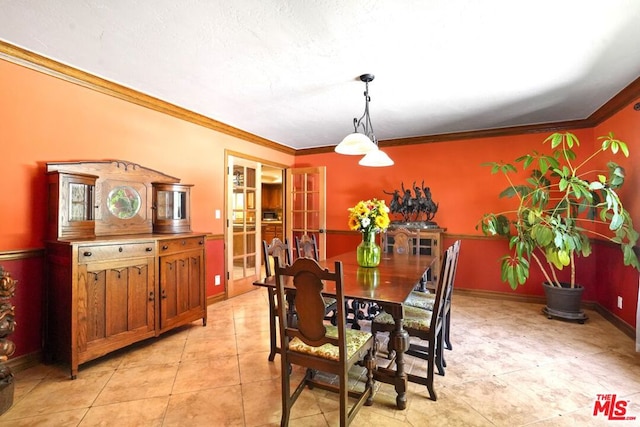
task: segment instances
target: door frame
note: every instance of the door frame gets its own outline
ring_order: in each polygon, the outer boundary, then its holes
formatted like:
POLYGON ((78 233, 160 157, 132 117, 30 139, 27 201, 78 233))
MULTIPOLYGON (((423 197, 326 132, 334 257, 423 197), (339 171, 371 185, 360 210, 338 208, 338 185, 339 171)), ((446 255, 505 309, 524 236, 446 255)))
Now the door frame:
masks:
POLYGON ((286 173, 286 203, 288 207, 286 211, 286 230, 285 234, 292 245, 295 245, 293 228, 296 222, 293 218, 294 210, 296 215, 302 215, 304 226, 296 228, 295 232, 301 231, 306 234, 310 230, 317 236, 318 254, 319 259, 326 259, 326 166, 318 166, 316 167, 287 168, 286 173), (318 175, 317 186, 318 184, 318 198, 317 202, 318 222, 318 228, 316 229, 308 226, 307 218, 310 211, 306 209, 308 206, 308 201, 306 195, 301 205, 302 210, 298 210, 293 199, 293 193, 308 192, 306 180, 304 189, 294 189, 295 183, 294 175, 307 175, 314 174, 318 175))
MULTIPOLYGON (((267 161, 263 159, 230 150, 225 150, 224 215, 224 274, 225 298, 229 298, 229 290, 233 287, 232 273, 229 268, 233 257, 233 219, 230 214, 232 208, 233 184, 231 177, 233 164, 237 164, 232 160, 238 159, 242 162, 256 163, 256 234, 255 249, 256 263, 258 272, 255 277, 257 280, 263 266, 262 253, 262 220, 262 179, 260 173, 263 165, 273 168, 281 169, 283 174, 283 212, 286 208, 286 198, 284 195, 286 186, 285 182, 287 166, 279 163, 267 161)), ((286 229, 286 220, 283 214, 283 229, 286 229)))

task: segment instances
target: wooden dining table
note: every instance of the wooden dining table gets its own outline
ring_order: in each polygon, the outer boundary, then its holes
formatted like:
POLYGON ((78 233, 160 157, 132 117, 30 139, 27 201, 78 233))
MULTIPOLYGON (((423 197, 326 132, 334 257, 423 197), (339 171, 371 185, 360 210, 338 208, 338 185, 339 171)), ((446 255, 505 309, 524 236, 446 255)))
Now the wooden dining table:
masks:
MULTIPOLYGON (((375 380, 394 385, 397 394, 396 403, 398 409, 406 409, 406 393, 408 381, 405 370, 404 353, 409 347, 409 336, 403 326, 403 304, 411 292, 420 281, 434 260, 434 256, 424 255, 398 254, 391 252, 382 254, 381 261, 377 267, 371 268, 360 267, 357 263, 355 250, 320 261, 320 265, 332 271, 335 269, 335 261, 341 261, 343 272, 343 292, 346 299, 355 299, 366 302, 376 303, 395 319, 395 327, 389 338, 390 345, 396 352, 395 369, 378 366, 374 373, 375 380)), ((275 288, 275 279, 272 277, 252 283, 257 286, 275 288)), ((328 282, 324 289, 323 294, 327 296, 336 296, 335 282, 328 282)))

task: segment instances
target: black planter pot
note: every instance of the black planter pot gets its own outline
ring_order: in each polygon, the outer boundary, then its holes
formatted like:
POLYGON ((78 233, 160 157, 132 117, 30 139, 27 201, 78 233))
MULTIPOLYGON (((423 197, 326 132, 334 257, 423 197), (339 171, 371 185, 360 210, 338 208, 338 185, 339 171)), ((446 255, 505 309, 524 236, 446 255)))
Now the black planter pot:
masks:
POLYGON ((547 306, 543 308, 543 312, 550 319, 555 318, 559 318, 571 320, 576 320, 582 324, 588 317, 581 308, 581 301, 584 288, 577 284, 575 288, 571 288, 568 284, 561 283, 562 287, 552 286, 545 282, 543 286, 545 293, 547 302, 547 306))

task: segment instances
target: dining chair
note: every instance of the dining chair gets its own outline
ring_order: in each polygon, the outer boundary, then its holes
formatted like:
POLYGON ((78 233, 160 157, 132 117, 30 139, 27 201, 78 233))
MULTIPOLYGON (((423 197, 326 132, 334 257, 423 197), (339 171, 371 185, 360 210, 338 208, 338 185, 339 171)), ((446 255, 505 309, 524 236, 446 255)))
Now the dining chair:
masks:
POLYGON ((306 386, 310 388, 316 387, 339 393, 340 426, 348 426, 362 406, 372 404, 374 389, 373 371, 376 365, 373 355, 375 341, 371 333, 347 328, 344 304, 342 262, 336 261, 333 272, 322 268, 313 258, 299 258, 290 266, 275 265, 277 303, 280 335, 282 392, 282 411, 281 426, 288 426, 291 408, 306 386), (337 326, 324 322, 324 305, 322 294, 325 284, 331 282, 335 284, 337 304, 337 326), (349 371, 357 362, 366 368, 366 380, 363 391, 349 390, 349 371), (295 291, 297 318, 296 325, 289 323, 284 309, 286 294, 285 286, 293 287, 295 291), (291 365, 296 365, 306 368, 306 374, 292 392, 291 387, 291 365), (317 370, 333 376, 329 378, 315 374, 317 370), (355 403, 349 406, 349 397, 355 398, 355 403), (338 380, 336 386, 335 375, 338 380))
POLYGON ((393 252, 397 254, 413 254, 412 244, 415 233, 411 233, 406 229, 400 228, 392 231, 387 231, 388 234, 387 237, 393 237, 393 242, 392 244, 393 252))
MULTIPOLYGON (((456 261, 456 246, 452 245, 445 252, 441 261, 441 272, 436 285, 435 296, 432 310, 425 310, 415 307, 408 306, 404 307, 404 328, 409 336, 426 341, 426 345, 411 342, 406 354, 427 360, 427 371, 424 377, 411 373, 407 374, 408 380, 426 386, 431 400, 438 400, 433 384, 436 366, 440 375, 444 375, 443 357, 442 353, 443 343, 443 319, 445 302, 449 297, 452 288, 453 278, 453 267, 456 261)), ((375 338, 378 332, 391 332, 395 327, 395 322, 392 316, 386 312, 382 312, 371 321, 371 330, 375 338)), ((389 341, 388 348, 389 353, 394 352, 393 342, 389 341)))
MULTIPOLYGON (((297 257, 304 257, 313 259, 319 262, 319 254, 316 237, 313 233, 310 237, 308 234, 303 234, 301 237, 295 236, 295 240, 297 257)), ((335 326, 336 318, 335 306, 336 300, 329 297, 324 297, 327 309, 325 320, 330 320, 335 326)))
MULTIPOLYGON (((262 251, 266 278, 273 276, 276 262, 282 264, 291 264, 291 249, 286 238, 283 243, 279 238, 274 238, 270 244, 264 239, 262 251)), ((268 358, 269 361, 273 361, 276 353, 280 352, 277 345, 276 330, 277 326, 276 324, 278 312, 277 307, 277 300, 274 288, 267 288, 269 304, 270 340, 270 352, 268 358)), ((293 316, 292 312, 288 312, 289 316, 293 316)))
MULTIPOLYGON (((403 255, 416 254, 416 250, 414 248, 414 242, 419 238, 418 233, 401 227, 386 231, 382 238, 382 242, 385 252, 391 251, 396 254, 403 255)), ((427 291, 426 285, 428 278, 429 270, 426 270, 421 280, 416 283, 416 289, 423 291, 427 291)))
MULTIPOLYGON (((435 294, 429 292, 413 291, 411 293, 405 302, 405 305, 419 308, 427 310, 432 310, 435 297, 435 294)), ((444 320, 443 328, 444 332, 444 348, 448 350, 452 350, 452 345, 450 339, 451 311, 451 303, 452 291, 447 301, 445 301, 444 311, 445 311, 443 316, 444 320)), ((461 243, 460 239, 454 243, 456 253, 455 264, 453 267, 452 288, 454 286, 457 267, 457 261, 461 243)), ((446 366, 446 363, 443 359, 443 365, 446 366)))
MULTIPOLYGON (((291 248, 287 239, 283 242, 278 238, 274 238, 271 244, 263 240, 263 256, 265 268, 265 276, 268 278, 272 276, 275 268, 276 261, 281 265, 287 265, 291 264, 292 258, 291 248)), ((268 358, 269 361, 273 361, 276 353, 280 352, 277 342, 276 332, 277 328, 277 303, 274 288, 268 288, 270 327, 270 352, 268 358)), ((336 302, 335 298, 327 297, 323 297, 325 305, 325 319, 333 321, 335 316, 336 302)), ((293 302, 294 296, 289 292, 287 295, 287 312, 290 322, 294 322, 296 315, 295 307, 293 302)))
POLYGON ((305 257, 314 259, 319 261, 319 255, 316 237, 313 234, 310 236, 304 233, 301 237, 295 236, 295 240, 296 250, 297 257, 305 257))
MULTIPOLYGON (((378 306, 374 303, 350 299, 345 302, 347 309, 347 314, 346 318, 347 322, 352 324, 352 329, 361 329, 360 320, 370 320, 380 311, 378 306)), ((300 237, 295 236, 296 247, 296 251, 299 257, 307 257, 319 261, 319 254, 317 246, 317 241, 314 235, 309 236, 305 234, 300 237)), ((336 318, 328 315, 333 324, 335 325, 336 318)))

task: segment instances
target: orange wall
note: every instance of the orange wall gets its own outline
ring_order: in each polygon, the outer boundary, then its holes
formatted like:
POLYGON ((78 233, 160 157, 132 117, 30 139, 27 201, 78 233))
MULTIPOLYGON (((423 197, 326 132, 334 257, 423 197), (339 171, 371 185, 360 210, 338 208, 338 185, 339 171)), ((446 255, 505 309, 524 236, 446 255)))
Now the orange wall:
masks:
MULTIPOLYGON (((46 211, 45 163, 51 161, 122 159, 181 178, 181 182, 194 185, 192 192, 192 230, 220 235, 224 233, 223 219, 215 219, 215 209, 224 210, 224 174, 225 150, 248 153, 252 156, 289 166, 295 160, 292 156, 205 128, 5 61, 0 59, 0 142, 2 161, 0 165, 0 192, 3 196, 0 208, 0 252, 44 248, 46 211)), ((33 260, 0 262, 19 281, 16 298, 17 331, 10 337, 17 345, 16 356, 38 350, 40 346, 40 318, 43 283, 42 260, 33 267, 33 260)), ((207 243, 207 294, 211 296, 225 290, 222 286, 214 287, 213 278, 217 273, 224 277, 224 241, 210 239, 207 243)))
MULTIPOLYGON (((391 197, 382 192, 400 189, 402 182, 407 189, 415 183, 429 185, 434 201, 440 204, 435 220, 451 237, 446 241, 451 244, 454 238, 463 238, 456 286, 467 289, 512 292, 508 286, 500 281, 500 258, 508 252, 507 240, 477 238, 483 234, 474 228, 483 213, 504 211, 514 206, 507 200, 498 199, 498 194, 508 185, 502 175, 491 175, 489 168, 480 165, 484 162, 504 160, 510 162, 533 149, 543 152, 549 149, 541 143, 549 133, 537 133, 512 136, 463 140, 407 146, 385 147, 384 151, 395 161, 395 166, 382 168, 364 168, 358 165, 359 156, 345 156, 331 153, 297 156, 296 167, 327 165, 327 206, 331 207, 327 217, 328 241, 328 255, 335 255, 354 246, 359 236, 330 232, 347 230, 347 210, 359 200, 375 197, 390 201, 391 197)), ((620 248, 601 248, 597 245, 595 257, 578 260, 577 281, 585 286, 584 300, 599 302, 630 325, 634 325, 638 293, 638 273, 631 268, 622 266, 620 248), (622 295, 625 301, 622 311, 616 308, 617 295, 622 295)), ((635 112, 631 103, 611 119, 594 129, 581 129, 573 131, 581 141, 581 152, 591 154, 598 143, 597 136, 613 131, 617 137, 627 141, 632 154, 629 159, 618 158, 620 164, 626 165, 628 182, 621 194, 636 221, 636 228, 640 228, 640 199, 637 194, 640 177, 633 169, 640 170, 640 112, 635 112)), ((533 268, 529 282, 514 292, 526 295, 544 295, 540 284, 545 278, 533 268)))
MULTIPOLYGON (((381 168, 365 168, 358 165, 359 156, 346 156, 329 153, 296 157, 296 167, 327 165, 327 206, 331 206, 327 219, 327 228, 331 230, 347 230, 347 210, 360 200, 375 197, 389 202, 392 198, 383 192, 401 188, 403 182, 406 189, 412 187, 414 182, 430 187, 434 201, 439 204, 438 212, 434 220, 441 226, 446 227, 449 234, 483 234, 474 228, 483 213, 507 209, 513 205, 506 200, 501 200, 496 197, 508 184, 501 175, 490 175, 489 168, 480 165, 484 162, 501 160, 511 161, 526 152, 533 146, 543 151, 541 143, 547 134, 529 134, 516 136, 476 139, 384 148, 385 152, 396 162, 393 166, 381 168)), ((591 140, 591 130, 580 130, 575 133, 586 141, 591 140)))
POLYGON ((224 210, 224 149, 230 149, 284 164, 292 164, 293 157, 142 107, 0 60, 0 103, 2 158, 1 194, 11 195, 10 199, 3 198, 7 208, 0 211, 0 250, 41 247, 44 233, 45 207, 44 164, 49 161, 120 159, 130 161, 180 178, 183 183, 193 184, 192 201, 192 229, 217 234, 224 233, 223 220, 214 218, 214 209, 224 210))

